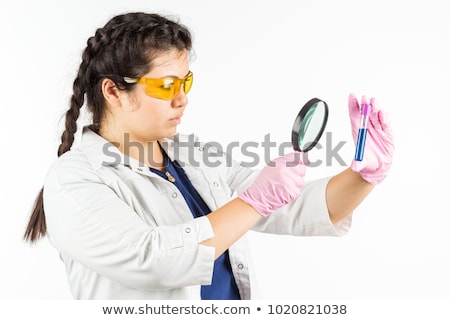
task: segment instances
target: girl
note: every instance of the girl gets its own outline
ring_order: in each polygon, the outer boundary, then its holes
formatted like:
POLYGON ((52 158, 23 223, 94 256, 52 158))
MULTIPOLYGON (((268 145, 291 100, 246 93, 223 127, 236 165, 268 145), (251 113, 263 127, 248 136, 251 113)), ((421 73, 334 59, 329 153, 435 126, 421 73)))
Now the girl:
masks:
MULTIPOLYGON (((176 132, 188 102, 187 95, 195 77, 189 67, 189 55, 192 45, 189 31, 178 23, 156 14, 130 13, 114 17, 88 40, 73 87, 73 91, 58 152, 58 159, 49 171, 43 188, 38 197, 24 237, 32 243, 46 234, 64 262, 71 291, 75 299, 248 299, 252 298, 245 234, 248 230, 295 235, 342 235, 350 228, 350 214, 377 184, 385 178, 391 163, 393 146, 389 123, 385 120, 374 99, 370 101, 363 97, 364 103, 371 103, 373 107, 366 150, 366 160, 333 177, 304 183, 305 167, 298 152, 277 158, 258 172, 226 160, 226 155, 216 151, 214 168, 204 163, 206 148, 199 142, 176 132), (86 97, 87 107, 92 115, 92 124, 83 129, 80 145, 71 149, 77 129, 76 122, 86 97)), ((359 124, 359 102, 351 94, 349 104, 354 136, 359 124)))

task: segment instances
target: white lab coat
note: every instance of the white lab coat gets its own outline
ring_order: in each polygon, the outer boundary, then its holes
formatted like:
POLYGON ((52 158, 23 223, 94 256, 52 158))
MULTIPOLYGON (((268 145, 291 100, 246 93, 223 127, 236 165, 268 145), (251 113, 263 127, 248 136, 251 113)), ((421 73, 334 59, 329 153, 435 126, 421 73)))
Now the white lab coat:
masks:
MULTIPOLYGON (((58 251, 65 265, 70 289, 75 299, 200 299, 200 286, 210 284, 214 262, 214 249, 198 243, 215 236, 207 217, 193 218, 192 214, 176 186, 156 175, 136 160, 126 157, 110 143, 86 127, 79 146, 60 157, 50 169, 44 185, 44 204, 49 240, 58 251)), ((208 148, 209 165, 205 164, 204 147, 190 136, 177 135, 177 140, 166 139, 162 144, 171 159, 179 161, 194 186, 210 208, 214 210, 222 206, 251 184, 258 172, 242 166, 221 155, 212 158, 208 148)), ((329 219, 325 198, 325 189, 328 182, 327 178, 306 183, 298 200, 280 209, 268 218, 263 218, 253 229, 257 231, 306 236, 319 235, 338 236, 346 233, 350 227, 351 217, 346 218, 337 225, 332 225, 329 219)), ((229 248, 231 265, 242 299, 251 299, 250 269, 246 242, 244 237, 229 248)))

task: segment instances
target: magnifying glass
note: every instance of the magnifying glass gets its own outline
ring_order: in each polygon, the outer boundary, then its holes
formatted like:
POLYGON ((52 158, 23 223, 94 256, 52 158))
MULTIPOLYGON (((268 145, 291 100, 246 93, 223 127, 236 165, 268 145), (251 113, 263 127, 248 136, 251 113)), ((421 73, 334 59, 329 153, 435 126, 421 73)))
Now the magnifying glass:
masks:
POLYGON ((320 139, 325 129, 328 117, 328 107, 327 103, 317 98, 313 98, 306 103, 301 109, 296 118, 292 128, 292 143, 294 150, 301 152, 307 152, 314 148, 320 139))

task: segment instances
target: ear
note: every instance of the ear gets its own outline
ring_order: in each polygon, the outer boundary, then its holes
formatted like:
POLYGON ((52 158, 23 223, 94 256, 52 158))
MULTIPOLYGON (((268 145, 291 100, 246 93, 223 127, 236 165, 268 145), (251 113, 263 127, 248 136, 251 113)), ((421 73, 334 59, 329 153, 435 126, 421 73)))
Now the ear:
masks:
POLYGON ((104 78, 102 82, 102 92, 107 104, 113 107, 120 107, 121 105, 121 93, 113 81, 107 78, 104 78))

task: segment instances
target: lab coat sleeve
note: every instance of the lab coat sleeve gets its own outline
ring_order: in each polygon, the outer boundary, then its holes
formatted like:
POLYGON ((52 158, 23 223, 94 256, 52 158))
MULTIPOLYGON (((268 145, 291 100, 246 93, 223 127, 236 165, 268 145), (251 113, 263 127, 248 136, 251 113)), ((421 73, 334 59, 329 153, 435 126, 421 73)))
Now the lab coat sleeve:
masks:
POLYGON ((89 167, 66 165, 61 161, 50 170, 44 186, 44 204, 49 240, 64 256, 68 256, 96 272, 117 282, 126 287, 143 290, 150 290, 181 287, 192 285, 210 284, 214 262, 214 248, 198 244, 214 236, 212 228, 206 216, 187 223, 171 226, 152 227, 147 224, 101 180, 100 176, 89 167))
POLYGON ((326 188, 329 181, 330 177, 319 179, 306 182, 302 189, 300 196, 295 200, 279 209, 273 213, 267 218, 260 220, 254 228, 255 231, 277 234, 284 234, 302 236, 341 236, 346 234, 349 230, 351 226, 351 215, 334 224, 331 222, 326 201, 326 188))
MULTIPOLYGON (((300 196, 295 200, 279 209, 267 218, 262 219, 254 226, 253 230, 266 233, 302 236, 341 236, 346 234, 351 226, 351 215, 335 224, 331 222, 326 201, 326 188, 329 181, 330 177, 326 177, 318 180, 307 181, 303 187, 300 196)), ((239 162, 233 161, 231 166, 228 167, 227 172, 228 181, 230 188, 238 194, 246 190, 258 175, 260 171, 240 166, 239 162)))

